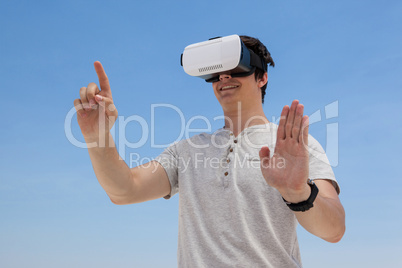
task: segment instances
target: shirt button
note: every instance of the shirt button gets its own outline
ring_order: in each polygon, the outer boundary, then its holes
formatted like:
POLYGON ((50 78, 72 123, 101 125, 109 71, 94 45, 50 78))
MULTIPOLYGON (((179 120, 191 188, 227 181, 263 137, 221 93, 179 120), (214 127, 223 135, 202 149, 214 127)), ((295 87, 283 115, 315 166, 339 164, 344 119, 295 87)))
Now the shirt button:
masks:
POLYGON ((233 136, 235 134, 231 133, 230 132, 230 136, 233 136))
POLYGON ((225 172, 224 175, 227 176, 228 176, 228 172, 225 172))
POLYGON ((237 140, 234 140, 234 143, 237 143, 237 140))
POLYGON ((230 159, 227 159, 227 163, 231 162, 230 161, 230 159))
POLYGON ((228 151, 233 152, 233 148, 229 148, 231 149, 228 151))

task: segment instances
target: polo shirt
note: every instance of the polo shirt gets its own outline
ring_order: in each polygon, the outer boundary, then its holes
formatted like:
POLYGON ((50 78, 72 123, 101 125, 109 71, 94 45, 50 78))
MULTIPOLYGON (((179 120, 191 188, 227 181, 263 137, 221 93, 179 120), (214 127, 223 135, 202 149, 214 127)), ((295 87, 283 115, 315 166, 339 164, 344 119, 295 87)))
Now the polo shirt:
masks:
MULTIPOLYGON (((155 159, 164 167, 170 181, 171 193, 164 198, 168 199, 175 194, 179 194, 178 267, 287 267, 302 267, 296 230, 297 220, 293 212, 287 207, 278 191, 267 184, 261 172, 260 166, 259 151, 262 146, 268 146, 272 155, 275 149, 277 125, 271 122, 263 125, 256 125, 246 128, 236 137, 228 129, 220 129, 211 134, 203 133, 171 145, 155 159)), ((313 137, 309 134, 309 178, 313 180, 318 179, 330 179, 339 194, 339 188, 332 169, 322 147, 313 137)))

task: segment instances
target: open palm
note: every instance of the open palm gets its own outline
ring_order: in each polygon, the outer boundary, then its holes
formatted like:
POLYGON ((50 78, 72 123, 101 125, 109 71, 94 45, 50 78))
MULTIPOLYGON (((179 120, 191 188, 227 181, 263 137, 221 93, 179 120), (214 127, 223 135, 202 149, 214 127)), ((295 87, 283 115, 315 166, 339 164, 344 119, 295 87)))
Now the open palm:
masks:
POLYGON ((303 116, 304 107, 295 99, 290 108, 286 105, 282 110, 281 117, 277 133, 277 139, 273 156, 270 156, 270 151, 268 147, 264 147, 260 149, 261 169, 262 173, 267 183, 278 190, 287 201, 295 203, 308 199, 310 188, 306 183, 309 176, 309 156, 307 148, 308 142, 308 116, 303 116))

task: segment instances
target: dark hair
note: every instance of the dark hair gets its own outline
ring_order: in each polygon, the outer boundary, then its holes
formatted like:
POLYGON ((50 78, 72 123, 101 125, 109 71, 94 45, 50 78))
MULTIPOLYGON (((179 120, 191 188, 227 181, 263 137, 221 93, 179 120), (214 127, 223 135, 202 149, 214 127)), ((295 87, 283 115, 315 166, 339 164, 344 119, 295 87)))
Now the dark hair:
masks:
MULTIPOLYGON (((266 64, 273 67, 275 66, 275 64, 272 58, 270 53, 265 46, 259 39, 244 35, 240 36, 240 37, 244 44, 250 49, 262 58, 263 58, 266 64)), ((254 74, 255 74, 255 78, 256 80, 262 78, 264 74, 264 71, 258 68, 257 68, 254 74)), ((265 98, 267 84, 265 84, 261 89, 262 103, 264 103, 264 96, 265 98)))

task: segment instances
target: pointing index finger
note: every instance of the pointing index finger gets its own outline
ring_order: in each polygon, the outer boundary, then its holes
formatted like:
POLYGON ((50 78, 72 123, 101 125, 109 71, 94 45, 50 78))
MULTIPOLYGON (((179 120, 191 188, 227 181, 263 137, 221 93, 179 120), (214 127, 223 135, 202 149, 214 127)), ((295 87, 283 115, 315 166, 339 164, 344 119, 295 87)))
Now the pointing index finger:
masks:
POLYGON ((98 77, 101 89, 103 92, 103 90, 109 93, 110 93, 110 86, 108 78, 101 63, 98 61, 97 61, 93 63, 98 77))

